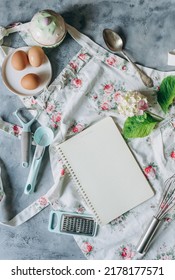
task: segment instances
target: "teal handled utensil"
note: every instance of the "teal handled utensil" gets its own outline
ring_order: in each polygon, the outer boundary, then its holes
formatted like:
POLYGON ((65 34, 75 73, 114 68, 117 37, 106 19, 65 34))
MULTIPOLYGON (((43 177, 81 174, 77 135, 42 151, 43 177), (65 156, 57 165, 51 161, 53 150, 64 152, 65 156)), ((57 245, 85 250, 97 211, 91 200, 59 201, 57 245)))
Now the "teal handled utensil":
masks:
POLYGON ((41 164, 43 156, 44 156, 45 148, 51 144, 53 140, 54 136, 53 132, 50 128, 40 126, 36 131, 34 135, 34 140, 37 145, 36 146, 35 152, 33 158, 33 159, 28 177, 24 192, 26 194, 30 194, 34 192, 38 174, 41 164))
POLYGON ((31 145, 31 126, 35 120, 39 117, 40 112, 38 110, 35 116, 29 121, 25 121, 27 120, 22 116, 22 112, 23 114, 25 110, 32 111, 36 110, 37 109, 27 108, 20 108, 14 112, 14 114, 18 119, 22 126, 21 144, 22 163, 22 165, 24 168, 28 167, 29 163, 29 157, 31 145))

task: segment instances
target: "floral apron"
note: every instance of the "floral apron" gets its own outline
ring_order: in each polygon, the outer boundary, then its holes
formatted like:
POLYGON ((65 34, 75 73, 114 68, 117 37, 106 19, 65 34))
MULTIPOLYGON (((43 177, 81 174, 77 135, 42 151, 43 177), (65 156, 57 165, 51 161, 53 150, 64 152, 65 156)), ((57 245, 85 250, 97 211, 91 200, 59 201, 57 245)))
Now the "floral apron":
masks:
MULTIPOLYGON (((128 91, 136 90, 148 96, 149 104, 152 104, 152 111, 160 115, 162 114, 161 110, 156 100, 156 91, 164 77, 173 73, 166 73, 144 67, 142 67, 147 74, 151 76, 154 82, 154 88, 148 89, 143 85, 135 69, 125 60, 107 51, 79 32, 71 26, 67 24, 67 31, 82 47, 80 51, 74 57, 54 81, 45 91, 35 98, 31 97, 21 98, 26 107, 42 110, 39 120, 41 124, 49 126, 54 132, 55 137, 53 144, 49 147, 50 158, 54 181, 54 184, 46 194, 38 199, 8 222, 0 223, 9 226, 17 226, 25 222, 41 211, 44 208, 49 205, 55 210, 61 210, 82 213, 91 213, 78 194, 62 163, 57 150, 57 145, 66 139, 75 135, 90 125, 106 116, 112 116, 115 122, 122 128, 125 119, 117 110, 117 102, 118 94, 128 91)), ((137 245, 146 227, 149 223, 157 208, 164 187, 163 183, 165 179, 172 175, 174 171, 175 153, 175 122, 172 109, 168 118, 164 121, 147 137, 128 140, 128 144, 136 157, 140 165, 155 191, 155 196, 144 203, 125 213, 108 224, 99 228, 98 233, 96 237, 90 237, 74 236, 75 240, 85 256, 90 259, 175 259, 175 222, 174 220, 175 212, 171 212, 162 224, 157 237, 150 248, 147 254, 141 255, 136 252, 137 245)), ((0 129, 19 137, 20 137, 20 127, 9 124, 0 119, 0 129)), ((6 194, 1 181, 0 180, 0 202, 6 194)), ((27 33, 22 35, 25 41, 30 45, 30 41, 27 33)))

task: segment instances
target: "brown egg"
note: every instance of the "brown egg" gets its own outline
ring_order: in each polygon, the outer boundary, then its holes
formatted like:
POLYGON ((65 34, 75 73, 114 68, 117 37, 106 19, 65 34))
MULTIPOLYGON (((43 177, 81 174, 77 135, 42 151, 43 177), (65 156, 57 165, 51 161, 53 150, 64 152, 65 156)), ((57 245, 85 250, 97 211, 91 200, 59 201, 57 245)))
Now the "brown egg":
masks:
POLYGON ((28 52, 28 56, 29 62, 33 67, 38 67, 43 63, 45 58, 45 54, 42 48, 38 46, 34 46, 30 48, 28 52))
POLYGON ((40 79, 38 75, 33 73, 30 73, 26 75, 21 79, 21 83, 22 87, 28 90, 32 90, 36 89, 39 85, 40 83, 40 79))
POLYGON ((27 53, 23 52, 25 51, 20 50, 18 51, 17 51, 13 54, 11 59, 11 63, 14 69, 18 70, 19 71, 23 70, 24 69, 25 69, 28 64, 28 58, 27 53))

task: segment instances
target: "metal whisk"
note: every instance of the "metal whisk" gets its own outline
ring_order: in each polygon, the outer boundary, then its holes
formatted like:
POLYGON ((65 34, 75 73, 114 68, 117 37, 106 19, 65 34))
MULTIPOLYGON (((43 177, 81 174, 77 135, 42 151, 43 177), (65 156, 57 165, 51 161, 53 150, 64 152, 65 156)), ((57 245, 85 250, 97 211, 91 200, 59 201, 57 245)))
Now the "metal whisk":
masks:
POLYGON ((141 240, 137 248, 137 251, 142 254, 145 253, 150 245, 150 244, 158 229, 162 220, 166 215, 173 207, 175 204, 175 173, 174 175, 167 179, 164 184, 165 186, 164 192, 163 192, 161 201, 156 215, 154 215, 152 220, 146 231, 141 240))

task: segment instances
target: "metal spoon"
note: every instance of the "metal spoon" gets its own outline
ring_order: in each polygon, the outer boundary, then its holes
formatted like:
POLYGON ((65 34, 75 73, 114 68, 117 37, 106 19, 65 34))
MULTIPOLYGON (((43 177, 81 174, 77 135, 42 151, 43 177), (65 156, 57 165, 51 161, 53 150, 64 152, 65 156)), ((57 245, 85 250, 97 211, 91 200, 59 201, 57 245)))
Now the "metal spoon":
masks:
POLYGON ((153 80, 148 76, 129 58, 123 50, 123 41, 119 35, 117 33, 110 29, 104 29, 103 32, 103 37, 105 42, 107 46, 111 51, 115 53, 117 52, 121 52, 126 59, 130 62, 137 71, 140 76, 141 79, 145 86, 149 87, 153 87, 153 80))

